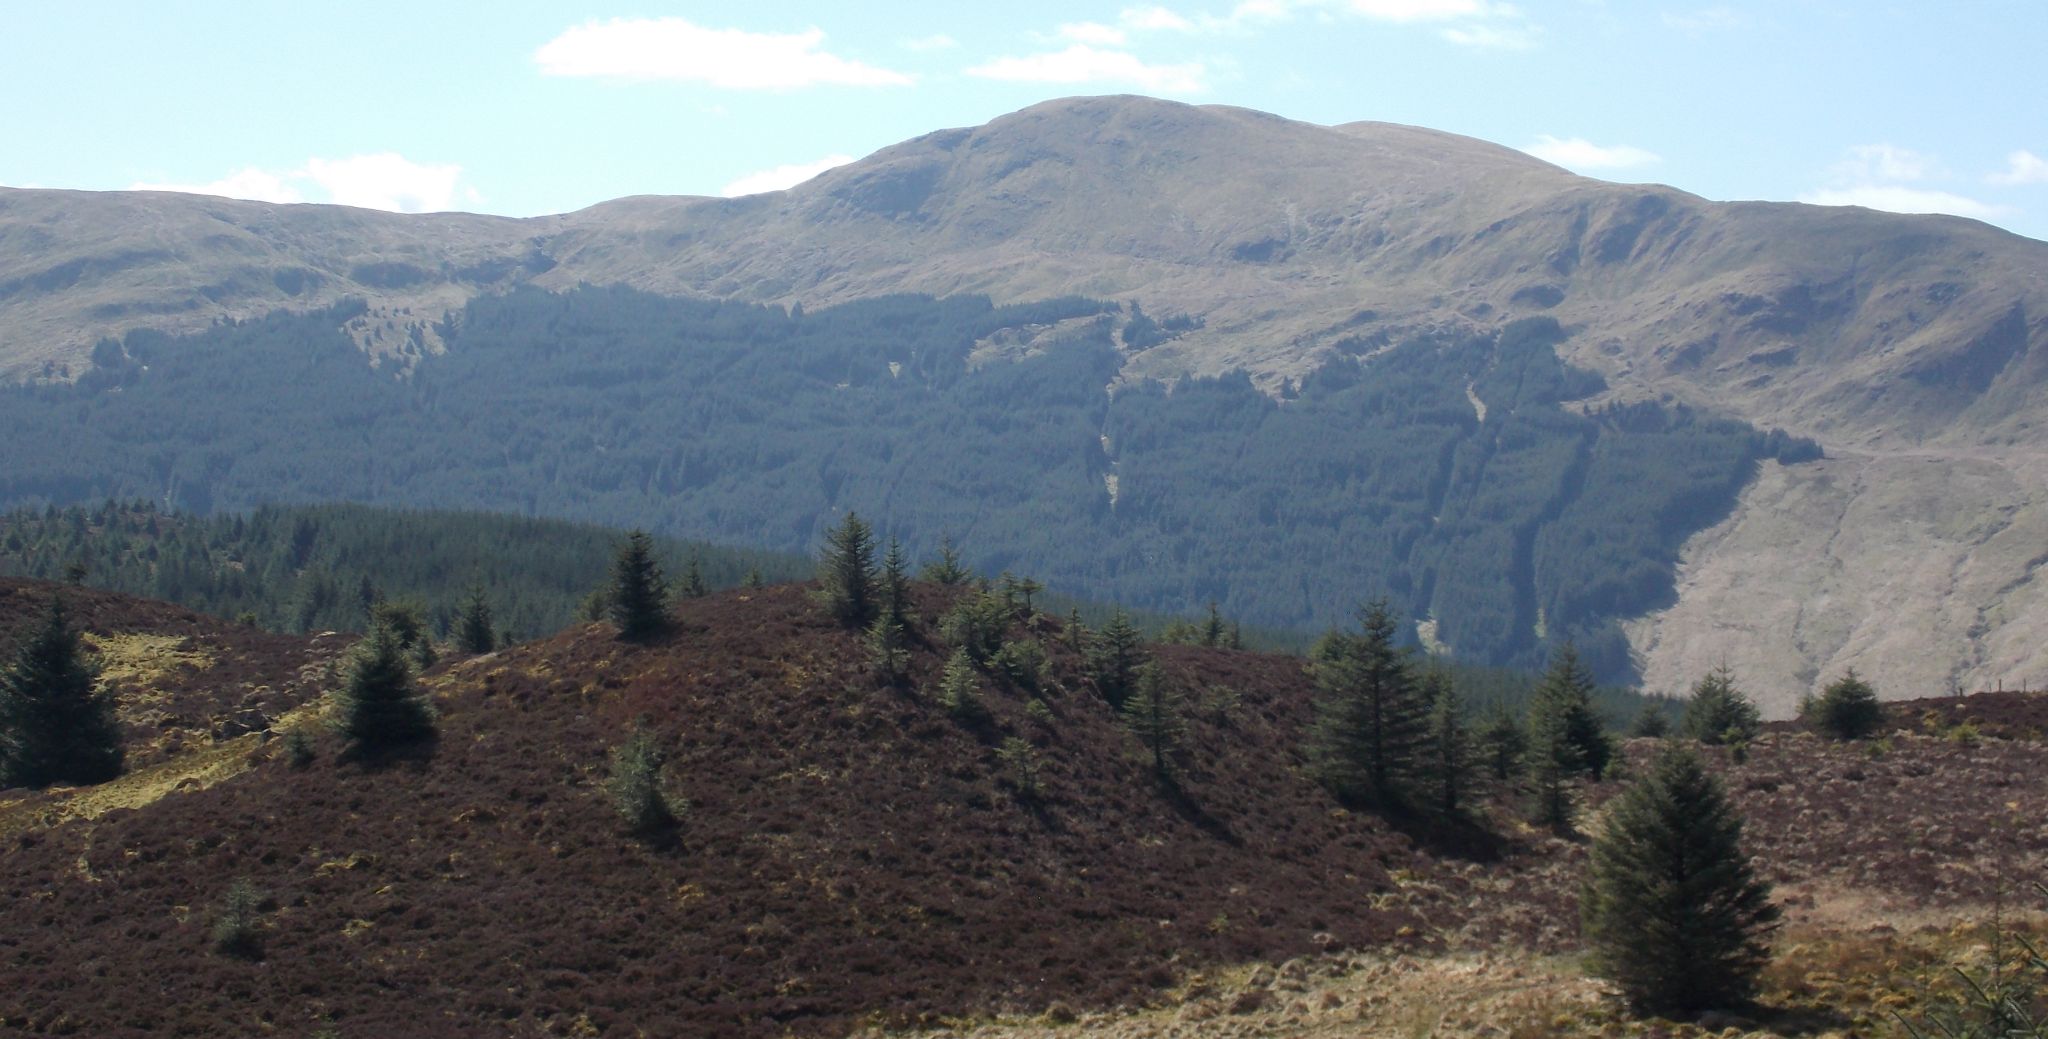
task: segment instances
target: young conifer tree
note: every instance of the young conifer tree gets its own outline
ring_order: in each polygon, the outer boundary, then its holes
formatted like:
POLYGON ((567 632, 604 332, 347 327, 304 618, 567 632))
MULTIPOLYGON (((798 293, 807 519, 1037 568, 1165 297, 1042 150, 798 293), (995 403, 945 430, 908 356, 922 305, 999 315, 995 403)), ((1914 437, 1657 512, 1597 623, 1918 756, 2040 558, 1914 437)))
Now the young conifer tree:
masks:
POLYGON ((1164 782, 1173 778, 1177 755, 1186 737, 1184 696, 1168 682, 1156 661, 1147 661, 1137 670, 1132 693, 1123 704, 1120 712, 1125 723, 1151 756, 1155 775, 1164 782))
POLYGON ((617 554, 612 567, 608 605, 609 616, 618 629, 620 639, 631 642, 645 642, 653 639, 667 628, 666 602, 667 589, 660 567, 654 557, 652 541, 647 532, 637 529, 630 532, 617 554))
POLYGON ((1472 741, 1465 715, 1465 705, 1448 670, 1432 666, 1422 677, 1423 694, 1431 706, 1425 750, 1425 768, 1435 788, 1437 812, 1446 817, 1457 816, 1463 808, 1463 795, 1472 770, 1472 741))
POLYGON ((826 546, 820 560, 819 577, 827 607, 835 619, 844 627, 863 629, 870 623, 877 609, 877 597, 873 534, 869 525, 850 510, 843 521, 826 534, 826 546))
POLYGON ((1754 738, 1762 727, 1759 709, 1735 686, 1732 672, 1725 664, 1706 674, 1694 687, 1680 726, 1685 737, 1710 745, 1746 743, 1754 738))
POLYGON ((685 572, 682 582, 681 593, 688 598, 701 598, 709 593, 703 577, 699 555, 694 550, 687 559, 685 572))
POLYGON ((1097 689, 1113 708, 1120 709, 1134 690, 1139 668, 1149 659, 1144 649, 1142 638, 1123 610, 1118 608, 1107 625, 1090 639, 1087 654, 1089 674, 1097 689))
POLYGON ((892 536, 883 557, 879 580, 880 613, 882 617, 900 629, 908 626, 909 604, 909 579, 907 571, 908 563, 899 540, 892 536))
POLYGON ((459 615, 456 633, 457 649, 464 654, 477 655, 492 652, 496 647, 496 636, 491 606, 483 585, 477 584, 472 586, 464 600, 459 615))
POLYGON ((1599 777, 1605 770, 1613 751, 1591 699, 1595 683, 1572 645, 1568 643, 1558 650, 1531 700, 1531 751, 1540 757, 1548 754, 1564 776, 1599 777))
POLYGON ((375 751, 412 743, 434 735, 434 710, 416 685, 413 669, 397 632, 381 624, 351 651, 346 684, 340 693, 337 729, 359 749, 375 751))
POLYGON ((1582 929, 1593 949, 1590 964, 1595 973, 1616 983, 1632 1004, 1646 1011, 1687 1013, 1734 1004, 1753 994, 1757 975, 1768 958, 1767 938, 1780 914, 1769 898, 1769 886, 1755 876, 1741 847, 1742 824, 1719 785, 1691 750, 1677 745, 1665 751, 1643 777, 1614 801, 1591 849, 1589 873, 1582 898, 1582 929))
POLYGON ((20 645, 12 659, 0 671, 0 786, 44 787, 54 783, 87 784, 110 780, 121 773, 124 756, 114 702, 110 694, 95 693, 96 671, 83 652, 78 634, 70 627, 62 600, 53 598, 42 625, 20 645))
POLYGON ((1315 716, 1308 738, 1308 756, 1317 776, 1341 801, 1399 805, 1423 749, 1429 706, 1415 680, 1406 648, 1396 642, 1398 625, 1385 600, 1375 600, 1359 610, 1360 632, 1331 631, 1314 648, 1310 668, 1316 685, 1315 716))
POLYGON ((1819 698, 1802 705, 1802 715, 1807 717, 1825 734, 1835 739, 1844 741, 1861 739, 1875 732, 1883 724, 1883 710, 1874 689, 1850 669, 1844 676, 1827 686, 1819 698))
POLYGON ((953 541, 949 537, 942 539, 938 559, 926 565, 920 575, 925 580, 947 586, 962 585, 972 578, 972 573, 963 566, 953 541))

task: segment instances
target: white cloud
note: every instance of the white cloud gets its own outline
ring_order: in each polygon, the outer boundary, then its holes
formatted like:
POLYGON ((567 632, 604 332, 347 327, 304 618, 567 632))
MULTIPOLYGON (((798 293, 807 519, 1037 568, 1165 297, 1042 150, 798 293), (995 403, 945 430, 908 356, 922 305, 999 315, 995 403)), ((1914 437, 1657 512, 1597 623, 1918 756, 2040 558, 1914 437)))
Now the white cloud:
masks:
POLYGON ((473 207, 484 200, 479 192, 461 183, 461 166, 453 164, 421 164, 389 152, 337 159, 311 158, 299 169, 281 172, 249 167, 206 184, 139 182, 130 185, 130 190, 172 191, 276 203, 317 201, 398 212, 434 212, 454 209, 458 198, 473 207), (309 197, 309 189, 316 189, 321 197, 309 197))
POLYGON ((1114 83, 1133 85, 1148 91, 1164 93, 1191 93, 1202 91, 1205 67, 1198 63, 1167 65, 1148 64, 1128 52, 1104 49, 1076 43, 1065 50, 1021 57, 1002 57, 966 70, 968 75, 994 80, 1061 84, 1114 83))
POLYGON ((783 165, 745 175, 725 185, 720 194, 728 198, 787 189, 809 180, 825 171, 854 161, 854 156, 835 154, 809 163, 783 165))
POLYGON ((1351 12, 1374 20, 1401 23, 1437 21, 1494 16, 1500 14, 1512 13, 1512 9, 1482 0, 1348 0, 1343 6, 1351 12))
POLYGON ((569 29, 541 46, 533 56, 544 75, 700 82, 724 89, 791 89, 822 84, 866 86, 909 85, 910 76, 821 51, 825 33, 815 27, 796 33, 780 34, 700 27, 680 17, 592 21, 569 29))
POLYGON ((1850 187, 1824 189, 1801 196, 1798 200, 1810 204, 1832 206, 1857 206, 1897 213, 1918 214, 1947 214, 1986 220, 2006 214, 2007 210, 1949 192, 1896 185, 1859 185, 1850 187))
POLYGON ((1446 28, 1439 33, 1446 41, 1469 48, 1487 50, 1527 50, 1535 47, 1535 33, 1527 27, 1490 24, 1476 24, 1471 26, 1446 28))
POLYGON ((1622 169, 1657 163, 1661 157, 1644 149, 1628 145, 1599 145, 1582 138, 1561 139, 1550 135, 1540 135, 1536 142, 1521 150, 1545 161, 1574 170, 1622 169))
POLYGON ((187 184, 142 182, 131 184, 129 190, 179 192, 275 203, 296 203, 304 201, 302 193, 290 183, 291 174, 279 174, 251 167, 206 184, 187 184))
POLYGON ((1125 9, 1119 16, 1119 23, 1127 28, 1142 31, 1176 31, 1187 32, 1196 29, 1196 23, 1184 16, 1162 6, 1125 9))
POLYGON ((950 35, 939 33, 926 36, 903 40, 900 45, 906 49, 918 52, 927 52, 951 49, 959 47, 959 41, 950 35))
POLYGON ((1838 182, 1887 182, 1916 181, 1939 175, 1943 172, 1940 164, 1934 156, 1887 144, 1855 146, 1849 150, 1849 157, 1831 168, 1831 174, 1838 182))
POLYGON ((1057 37, 1084 44, 1100 46, 1121 46, 1127 41, 1127 34, 1123 29, 1095 22, 1066 23, 1057 28, 1057 37))
POLYGON ((324 189, 335 204, 404 212, 432 212, 453 209, 462 167, 453 164, 431 165, 416 164, 395 153, 388 152, 337 160, 311 159, 303 174, 324 189))
POLYGON ((1986 179, 1989 183, 2009 186, 2048 183, 2048 161, 2025 150, 2019 150, 2010 153, 2006 170, 1989 175, 1986 179))

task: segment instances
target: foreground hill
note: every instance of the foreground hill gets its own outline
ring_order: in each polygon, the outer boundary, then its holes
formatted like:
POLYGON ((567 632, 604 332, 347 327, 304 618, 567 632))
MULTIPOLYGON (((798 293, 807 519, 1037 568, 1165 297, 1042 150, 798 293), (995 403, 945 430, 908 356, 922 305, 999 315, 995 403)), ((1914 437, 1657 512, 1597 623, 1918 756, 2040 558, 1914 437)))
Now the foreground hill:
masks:
POLYGON ((884 150, 789 191, 739 199, 633 198, 528 222, 454 215, 413 217, 161 195, 0 191, 0 365, 17 373, 79 376, 98 337, 138 327, 176 331, 361 298, 366 305, 334 320, 362 348, 408 367, 445 346, 442 321, 468 300, 523 284, 558 290, 586 283, 816 307, 898 292, 985 293, 1000 305, 1068 295, 1132 302, 1196 324, 1121 352, 1105 381, 1243 372, 1273 395, 1359 346, 1445 332, 1491 334, 1515 319, 1546 314, 1567 332, 1556 351, 1607 380, 1600 401, 1669 398, 1820 440, 1833 457, 1821 466, 1766 470, 1725 519, 1689 542, 1675 604, 1643 608, 1627 639, 1653 684, 1675 690, 1721 659, 1753 675, 1778 713, 1847 665, 1895 676, 1891 696, 2012 681, 2047 667, 2048 591, 2034 580, 2035 546, 2048 531, 2039 402, 2048 324, 2048 246, 1965 220, 1762 203, 1713 203, 1666 188, 1593 182, 1485 142, 1380 122, 1318 127, 1243 110, 1116 97, 1052 101, 975 128, 941 131, 884 150))
MULTIPOLYGON (((295 766, 282 739, 222 734, 205 781, 174 782, 178 756, 96 789, 0 793, 1 1027, 27 1035, 160 1036, 329 1031, 340 1036, 784 1035, 987 1019, 1051 1021, 1149 1007, 1182 1025, 1220 1017, 1281 1034, 1315 1034, 1324 1025, 1401 1027, 1427 1012, 1451 1035, 1514 1026, 1549 1033, 1620 1028, 1612 1003, 1547 956, 1577 949, 1575 895, 1584 847, 1515 825, 1512 795, 1489 811, 1497 838, 1420 844, 1375 815, 1340 811, 1300 774, 1297 750, 1308 703, 1299 661, 1239 652, 1158 647, 1169 682, 1195 700, 1185 775, 1170 789, 1078 673, 1056 623, 1039 617, 1010 634, 1040 640, 1052 658, 1040 697, 983 678, 986 724, 964 723, 935 700, 942 647, 921 643, 903 689, 880 686, 803 586, 783 586, 687 601, 662 644, 627 648, 600 625, 435 669, 426 678, 442 717, 436 743, 396 759, 352 759, 306 715, 277 720, 271 734, 307 724, 314 757, 295 766), (689 802, 673 845, 625 834, 603 788, 607 753, 639 725, 667 746, 673 791, 689 802), (260 958, 214 952, 207 936, 237 878, 260 891, 260 958), (1033 783, 997 741, 1012 735, 1032 747, 1033 783)), ((1778 1034, 1865 1027, 1892 1006, 1912 1011, 2010 882, 2042 868, 2048 834, 2011 823, 2048 809, 2048 749, 2038 742, 1961 734, 1950 717, 1905 718, 1878 751, 1774 731, 1722 770, 1751 822, 1750 846, 1789 912, 1760 1013, 1778 1034)), ((97 596, 97 624, 196 623, 180 610, 97 596)), ((123 703, 156 696, 181 709, 212 694, 176 681, 126 687, 123 703)), ((31 617, 54 587, 10 582, 7 597, 31 617)), ((2028 718, 2025 707, 1985 700, 1984 732, 2028 718)), ((926 617, 946 602, 935 587, 918 593, 926 617)), ((1586 791, 1597 806, 1617 785, 1586 791)))

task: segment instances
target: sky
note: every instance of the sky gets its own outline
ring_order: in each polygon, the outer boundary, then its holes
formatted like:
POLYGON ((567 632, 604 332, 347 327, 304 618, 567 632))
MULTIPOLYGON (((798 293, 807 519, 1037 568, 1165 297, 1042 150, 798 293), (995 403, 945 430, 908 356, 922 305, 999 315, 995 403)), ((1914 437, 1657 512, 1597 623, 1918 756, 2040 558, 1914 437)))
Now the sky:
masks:
POLYGON ((0 24, 0 185, 108 190, 154 187, 283 202, 326 202, 412 212, 450 209, 521 216, 568 211, 631 194, 739 194, 785 187, 828 167, 937 128, 975 125, 1052 97, 1120 92, 1247 107, 1319 124, 1377 120, 1428 126, 1516 147, 1591 177, 1667 184, 1714 199, 1790 200, 1975 217, 2034 238, 2048 239, 2048 2, 2037 0, 1687 2, 1646 0, 1049 0, 1028 4, 897 3, 399 2, 303 3, 105 0, 95 3, 7 3, 0 24))

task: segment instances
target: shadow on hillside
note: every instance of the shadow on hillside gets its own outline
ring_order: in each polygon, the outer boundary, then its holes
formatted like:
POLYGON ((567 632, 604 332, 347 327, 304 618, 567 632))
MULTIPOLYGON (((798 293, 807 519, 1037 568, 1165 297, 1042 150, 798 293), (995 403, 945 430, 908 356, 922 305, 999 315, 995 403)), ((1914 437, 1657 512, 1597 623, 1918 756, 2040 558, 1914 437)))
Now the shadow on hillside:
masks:
POLYGON ((1445 817, 1438 815, 1426 815, 1408 810, 1386 812, 1384 817, 1391 826, 1433 856, 1477 863, 1494 863, 1506 857, 1516 844, 1511 838, 1468 816, 1445 817))
POLYGON ((1170 779, 1160 783, 1161 794, 1182 818, 1211 836, 1233 847, 1242 847, 1243 841, 1225 822, 1207 811, 1177 782, 1170 779))
POLYGON ((402 767, 417 771, 425 769, 432 763, 438 749, 438 735, 430 735, 422 738, 392 745, 374 746, 354 745, 341 752, 337 759, 339 763, 357 765, 368 771, 382 771, 402 767))

